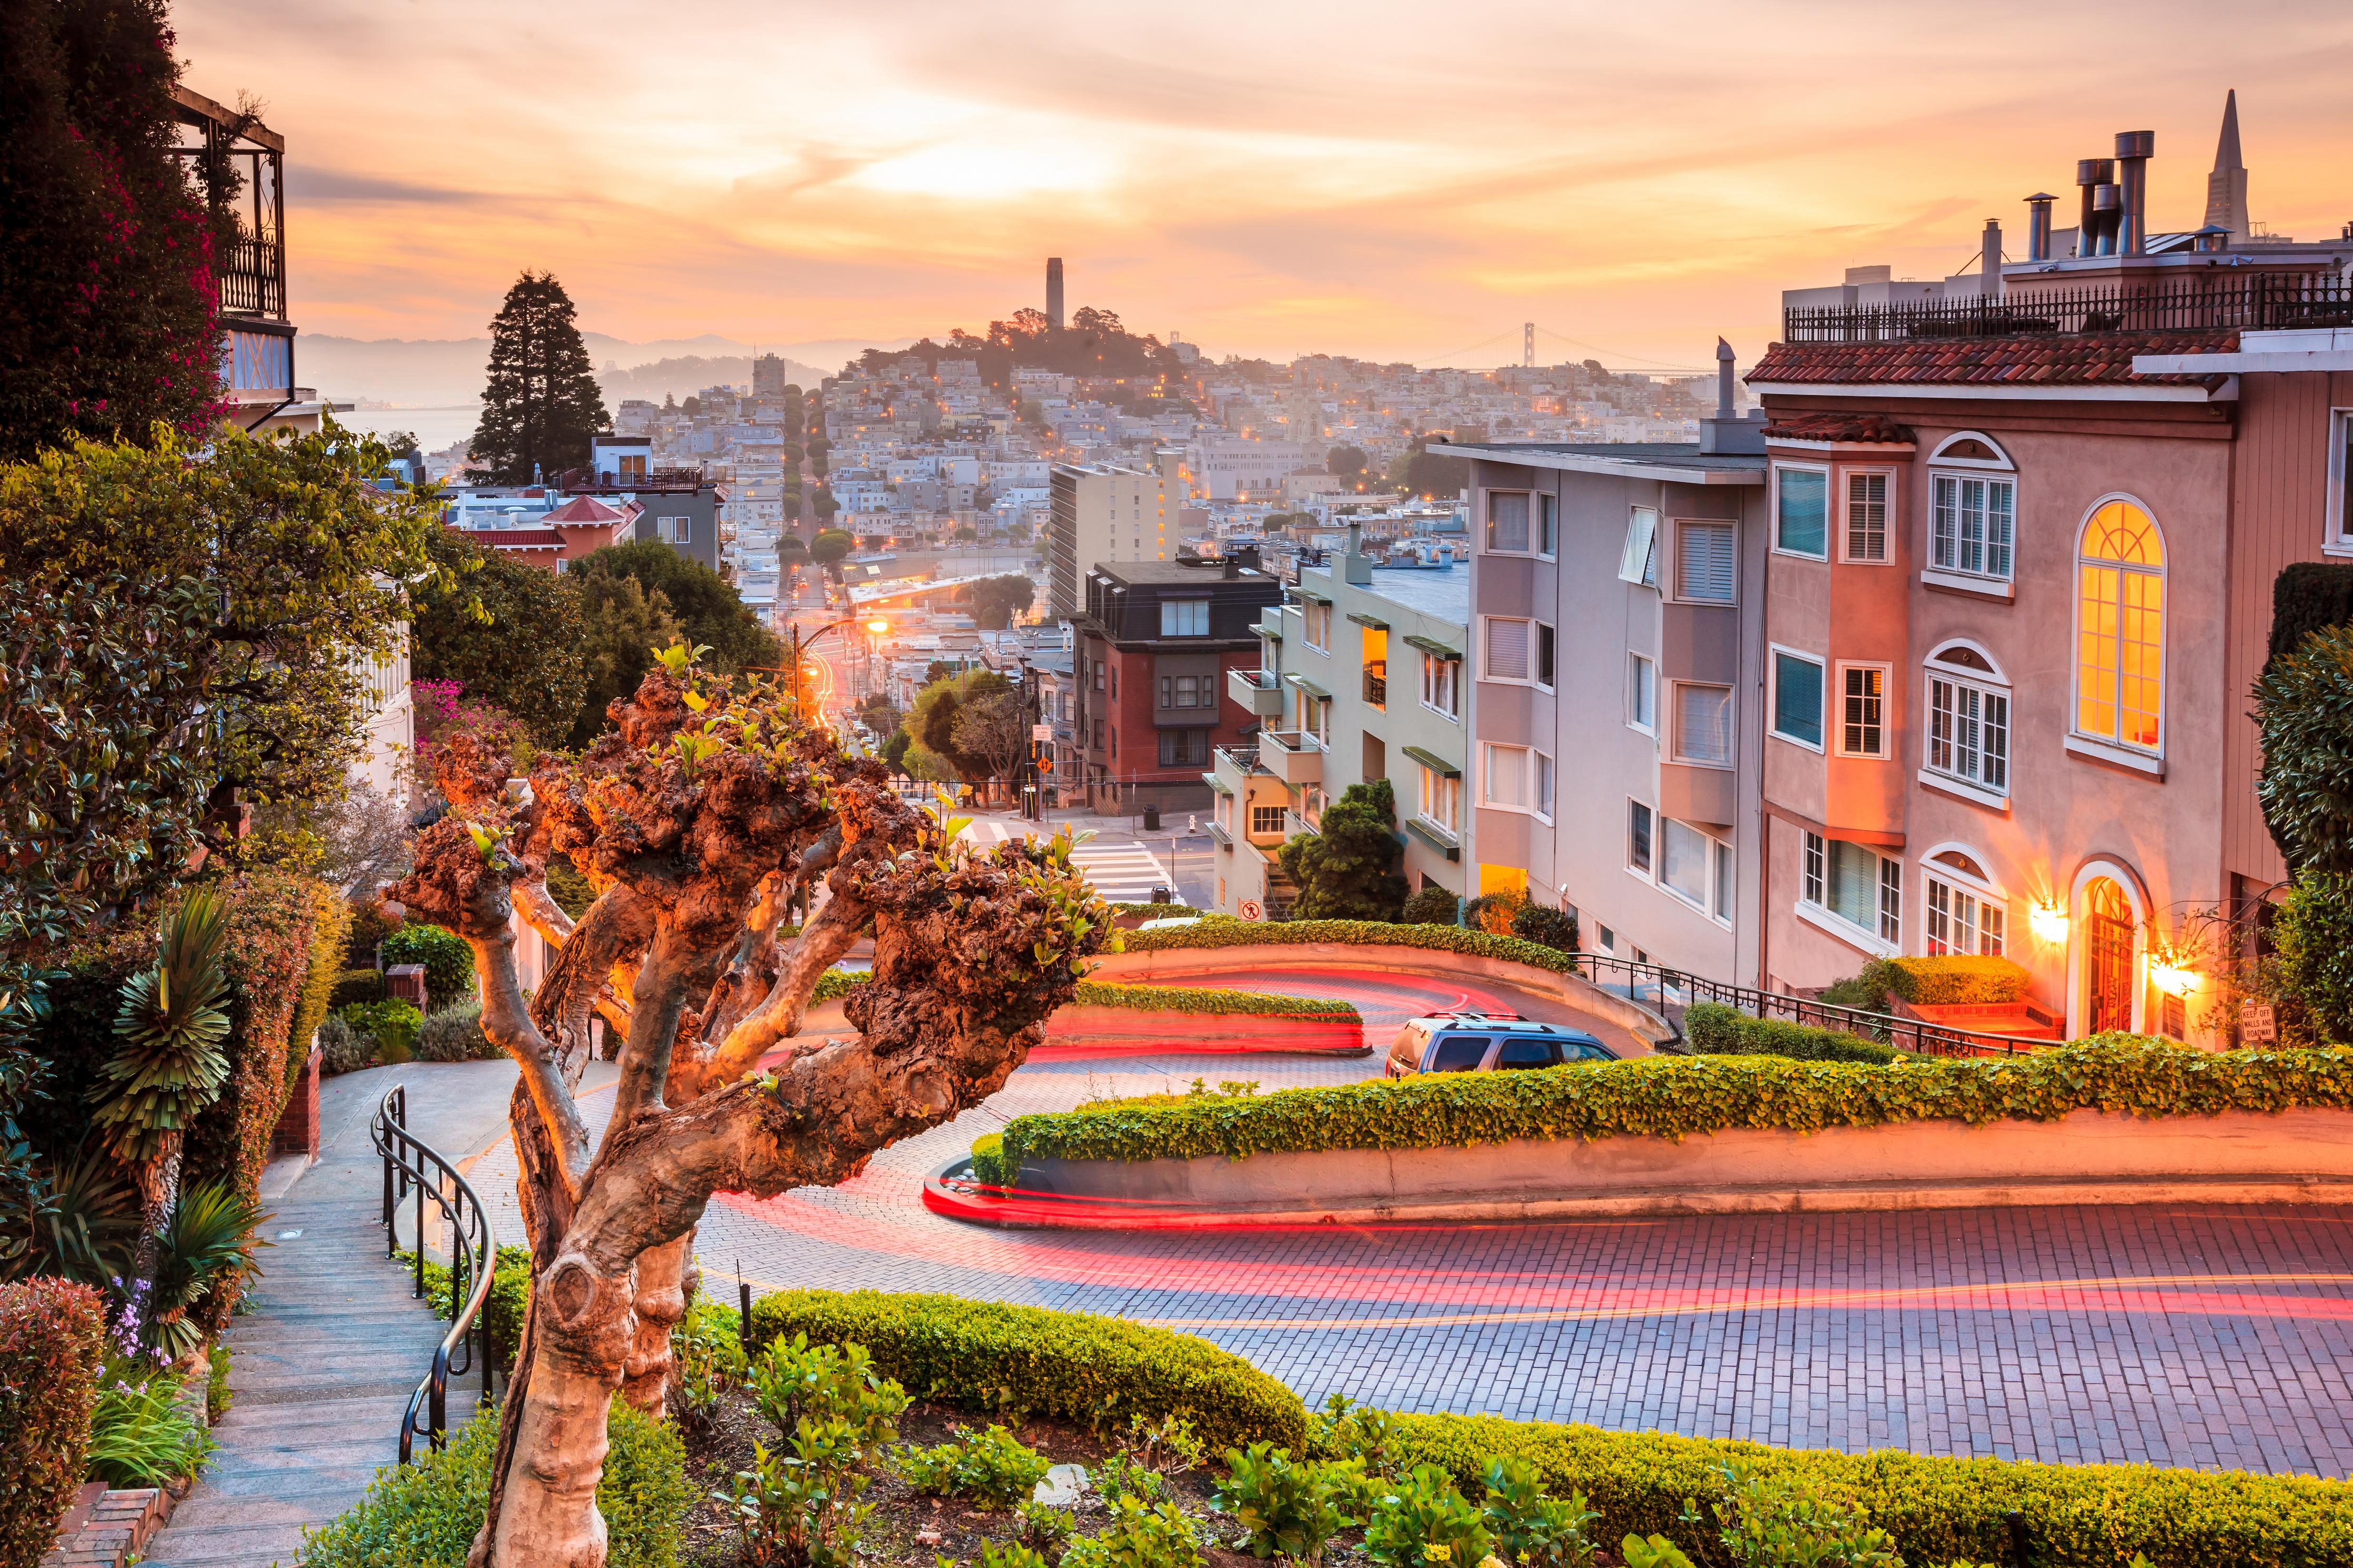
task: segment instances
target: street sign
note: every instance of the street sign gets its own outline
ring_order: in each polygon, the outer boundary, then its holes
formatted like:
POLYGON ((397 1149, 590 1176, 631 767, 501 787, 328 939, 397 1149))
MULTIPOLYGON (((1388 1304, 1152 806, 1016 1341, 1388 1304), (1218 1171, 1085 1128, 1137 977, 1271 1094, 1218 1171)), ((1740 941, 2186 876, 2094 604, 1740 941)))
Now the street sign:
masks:
POLYGON ((1038 723, 1031 727, 1030 740, 1034 742, 1040 743, 1049 742, 1052 740, 1052 730, 1050 723, 1038 723))
POLYGON ((1264 911, 1262 904, 1257 900, 1245 900, 1240 902, 1238 912, 1243 920, 1252 921, 1258 921, 1263 919, 1264 911))
POLYGON ((2242 1004, 2240 1011, 2240 1030, 2242 1042, 2248 1044, 2274 1044, 2277 1037, 2275 1011, 2272 1004, 2249 1001, 2242 1004))

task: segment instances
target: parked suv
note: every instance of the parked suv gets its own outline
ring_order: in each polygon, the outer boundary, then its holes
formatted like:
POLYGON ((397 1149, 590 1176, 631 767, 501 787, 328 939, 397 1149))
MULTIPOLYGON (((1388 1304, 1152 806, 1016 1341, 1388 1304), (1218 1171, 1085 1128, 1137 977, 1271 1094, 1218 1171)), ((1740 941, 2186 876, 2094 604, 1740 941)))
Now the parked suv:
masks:
POLYGON ((1423 1073, 1535 1069, 1583 1061, 1614 1061, 1620 1057, 1591 1034, 1562 1026, 1525 1020, 1507 1012, 1445 1012, 1413 1018, 1400 1027, 1385 1061, 1385 1077, 1400 1078, 1423 1073))

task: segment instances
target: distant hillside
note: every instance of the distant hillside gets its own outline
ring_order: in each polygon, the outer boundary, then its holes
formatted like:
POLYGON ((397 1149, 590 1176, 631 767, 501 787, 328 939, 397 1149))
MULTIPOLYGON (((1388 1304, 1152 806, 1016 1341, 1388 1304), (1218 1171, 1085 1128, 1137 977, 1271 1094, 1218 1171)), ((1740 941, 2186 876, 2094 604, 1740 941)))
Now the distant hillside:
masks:
MULTIPOLYGON (((750 385, 752 357, 747 354, 726 356, 689 355, 667 358, 625 370, 607 363, 596 374, 609 410, 625 398, 644 398, 659 403, 667 395, 682 399, 712 384, 750 385)), ((787 358, 786 362, 787 381, 807 390, 816 387, 825 373, 787 358)))
MULTIPOLYGON (((429 407, 470 404, 481 395, 489 350, 487 336, 458 340, 361 340, 324 333, 302 332, 296 342, 297 369, 301 383, 338 400, 364 399, 406 406, 429 407)), ((638 343, 589 331, 583 337, 609 398, 687 395, 712 383, 748 384, 750 345, 714 334, 638 343), (676 368, 653 380, 640 379, 665 365, 676 368)), ((761 348, 786 355, 793 380, 805 386, 814 385, 821 374, 816 365, 836 366, 875 344, 869 341, 832 340, 761 348)))

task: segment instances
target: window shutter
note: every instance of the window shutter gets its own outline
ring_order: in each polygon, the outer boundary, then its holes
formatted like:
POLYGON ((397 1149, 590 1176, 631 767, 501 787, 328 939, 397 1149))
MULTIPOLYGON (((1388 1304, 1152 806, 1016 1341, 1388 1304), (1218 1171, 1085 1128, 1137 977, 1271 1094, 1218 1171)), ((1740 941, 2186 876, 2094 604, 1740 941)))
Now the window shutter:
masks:
POLYGON ((1524 620, 1504 618, 1491 618, 1486 622, 1488 634, 1486 675, 1491 679, 1521 681, 1529 679, 1529 623, 1524 620))
POLYGON ((1734 535, 1731 524, 1683 521, 1677 524, 1677 555, 1676 595, 1683 599, 1731 604, 1734 598, 1734 535))
POLYGON ((1681 686, 1677 688, 1677 714, 1676 755, 1687 761, 1723 764, 1731 761, 1729 723, 1730 694, 1727 689, 1702 686, 1681 686))

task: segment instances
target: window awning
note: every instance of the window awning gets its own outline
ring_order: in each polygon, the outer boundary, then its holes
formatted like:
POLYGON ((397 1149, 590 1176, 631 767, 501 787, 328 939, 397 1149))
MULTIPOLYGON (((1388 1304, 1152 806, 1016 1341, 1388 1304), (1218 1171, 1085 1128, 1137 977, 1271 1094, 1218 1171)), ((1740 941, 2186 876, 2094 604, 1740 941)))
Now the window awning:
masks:
POLYGON ((1311 695, 1320 699, 1330 700, 1331 694, 1324 688, 1295 674, 1290 674, 1283 677, 1289 683, 1311 695))
POLYGON ((1277 641, 1283 641, 1283 633, 1278 627, 1262 623, 1258 623, 1251 628, 1263 638, 1277 641))
POLYGON ((1409 633, 1402 638, 1406 643, 1441 658, 1461 661, 1463 657, 1461 651, 1434 639, 1409 633))
POLYGON ((1390 629, 1389 623, 1376 616, 1359 613, 1349 613, 1347 619, 1366 628, 1385 632, 1390 629))
POLYGON ((1300 598, 1305 601, 1327 606, 1335 603, 1330 595, 1309 590, 1302 589, 1297 591, 1300 598))
POLYGON ((1205 773, 1200 776, 1212 791, 1219 795, 1232 797, 1236 792, 1213 773, 1205 773))
POLYGON ((1437 754, 1419 747, 1409 745, 1403 748, 1406 755, 1443 776, 1451 777, 1462 777, 1462 769, 1437 754))
POLYGON ((1459 843, 1441 830, 1417 818, 1409 818, 1405 825, 1407 831, 1421 838, 1444 853, 1446 858, 1451 861, 1458 860, 1461 853, 1459 843))

